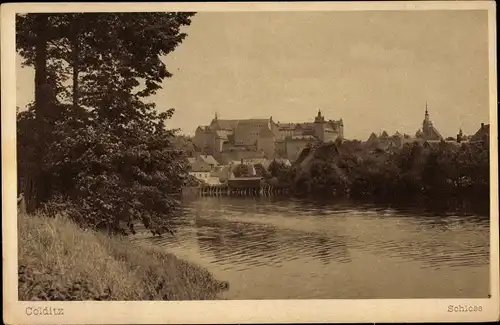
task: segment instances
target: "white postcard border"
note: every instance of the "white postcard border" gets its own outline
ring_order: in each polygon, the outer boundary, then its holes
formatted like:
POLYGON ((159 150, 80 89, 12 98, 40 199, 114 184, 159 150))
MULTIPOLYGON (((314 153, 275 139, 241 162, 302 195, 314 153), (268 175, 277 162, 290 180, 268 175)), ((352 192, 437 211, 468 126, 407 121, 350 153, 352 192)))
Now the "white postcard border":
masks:
POLYGON ((4 322, 10 324, 124 324, 141 323, 146 324, 185 323, 258 323, 361 322, 443 322, 492 321, 499 319, 499 292, 498 175, 498 164, 497 87, 495 3, 484 1, 460 1, 408 2, 357 2, 257 3, 99 3, 56 3, 34 4, 24 3, 1 5, 2 95, 2 208, 3 254, 4 322), (16 105, 15 38, 14 15, 21 12, 122 11, 127 12, 146 11, 307 11, 403 10, 489 10, 490 111, 491 241, 490 299, 405 299, 389 300, 383 299, 363 300, 265 300, 150 302, 19 302, 17 296, 17 216, 16 193, 17 176, 16 163, 16 105), (482 306, 482 312, 448 312, 450 306, 482 306), (51 308, 53 315, 45 316, 28 315, 38 308, 51 308), (55 309, 62 310, 63 315, 55 315, 55 309))

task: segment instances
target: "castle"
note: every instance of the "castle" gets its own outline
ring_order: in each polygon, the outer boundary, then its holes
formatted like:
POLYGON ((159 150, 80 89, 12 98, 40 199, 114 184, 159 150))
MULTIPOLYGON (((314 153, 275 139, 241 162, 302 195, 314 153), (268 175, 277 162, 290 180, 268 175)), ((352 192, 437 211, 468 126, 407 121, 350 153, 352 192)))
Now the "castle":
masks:
POLYGON ((291 160, 296 159, 302 150, 310 143, 318 141, 329 142, 344 138, 343 120, 326 120, 319 109, 314 122, 294 123, 282 123, 273 121, 272 117, 265 119, 223 120, 216 115, 208 126, 200 126, 196 129, 193 143, 202 154, 223 158, 223 154, 232 155, 231 159, 236 160, 247 158, 287 158, 291 160))

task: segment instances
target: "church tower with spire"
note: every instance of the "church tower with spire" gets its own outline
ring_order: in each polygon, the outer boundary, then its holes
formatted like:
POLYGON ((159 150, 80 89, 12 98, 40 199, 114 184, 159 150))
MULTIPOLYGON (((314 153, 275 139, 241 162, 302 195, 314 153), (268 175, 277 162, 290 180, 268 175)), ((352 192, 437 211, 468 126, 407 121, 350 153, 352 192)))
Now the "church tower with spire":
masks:
POLYGON ((422 131, 424 138, 426 138, 430 135, 432 127, 432 123, 430 119, 428 109, 428 105, 426 101, 425 112, 425 114, 424 119, 422 125, 422 131))
POLYGON ((422 137, 426 140, 440 140, 444 139, 442 137, 435 127, 434 127, 429 115, 428 106, 427 102, 426 102, 424 119, 422 123, 422 137))

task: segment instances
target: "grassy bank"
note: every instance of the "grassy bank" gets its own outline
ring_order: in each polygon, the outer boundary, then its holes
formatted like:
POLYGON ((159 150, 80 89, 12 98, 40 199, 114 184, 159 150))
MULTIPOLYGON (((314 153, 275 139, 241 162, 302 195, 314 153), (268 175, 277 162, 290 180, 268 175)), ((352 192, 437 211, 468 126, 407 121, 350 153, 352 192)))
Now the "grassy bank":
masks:
POLYGON ((18 220, 19 238, 18 246, 19 268, 19 300, 40 300, 201 300, 215 298, 218 292, 223 290, 225 283, 218 281, 206 270, 183 261, 168 253, 134 246, 125 238, 109 237, 104 234, 83 230, 69 220, 63 217, 50 218, 42 215, 31 216, 20 215, 18 220))

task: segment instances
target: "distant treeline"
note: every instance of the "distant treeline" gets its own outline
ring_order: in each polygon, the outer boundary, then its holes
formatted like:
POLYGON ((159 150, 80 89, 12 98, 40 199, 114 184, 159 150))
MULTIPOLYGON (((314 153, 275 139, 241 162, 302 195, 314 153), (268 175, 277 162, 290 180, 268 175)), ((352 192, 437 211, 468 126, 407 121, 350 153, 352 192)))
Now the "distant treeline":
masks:
POLYGON ((459 196, 489 198, 489 145, 483 142, 455 144, 444 142, 428 144, 410 143, 399 149, 387 151, 381 150, 371 150, 358 141, 346 141, 328 144, 318 144, 306 148, 291 168, 274 161, 268 168, 256 168, 258 172, 271 183, 290 186, 296 196, 303 197, 311 196, 320 197, 329 197, 348 196, 358 198, 405 198, 417 196, 428 196, 436 198, 446 198, 459 196))

